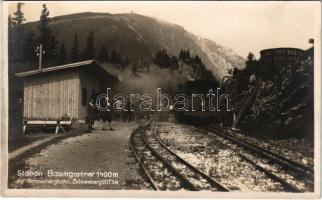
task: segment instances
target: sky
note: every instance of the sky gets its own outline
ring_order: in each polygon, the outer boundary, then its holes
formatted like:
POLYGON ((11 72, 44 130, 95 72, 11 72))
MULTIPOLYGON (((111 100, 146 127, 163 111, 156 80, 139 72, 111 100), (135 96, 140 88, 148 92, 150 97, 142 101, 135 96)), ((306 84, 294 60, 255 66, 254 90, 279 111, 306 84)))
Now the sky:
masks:
MULTIPOLYGON (((320 15, 320 2, 299 2, 295 1, 289 2, 252 2, 246 1, 242 2, 202 1, 197 2, 189 1, 185 2, 173 1, 162 2, 158 1, 151 2, 147 1, 140 2, 132 1, 88 2, 85 1, 81 2, 46 2, 51 17, 75 13, 88 12, 117 13, 128 13, 132 12, 153 17, 183 26, 188 31, 201 36, 212 40, 222 45, 230 48, 243 57, 247 56, 248 52, 253 52, 258 59, 259 51, 266 48, 287 47, 292 47, 306 49, 310 47, 307 39, 315 37, 315 33, 319 32, 317 24, 320 15)), ((35 21, 39 20, 40 12, 42 8, 42 3, 36 2, 24 2, 23 11, 27 22, 35 21)), ((16 8, 16 2, 9 4, 9 14, 12 14, 16 8)))

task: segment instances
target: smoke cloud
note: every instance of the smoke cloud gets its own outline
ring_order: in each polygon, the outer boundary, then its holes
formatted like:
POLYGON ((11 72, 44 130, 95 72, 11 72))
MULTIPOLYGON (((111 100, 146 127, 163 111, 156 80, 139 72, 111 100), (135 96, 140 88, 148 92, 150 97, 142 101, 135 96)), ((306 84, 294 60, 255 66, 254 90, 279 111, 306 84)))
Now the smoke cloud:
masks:
POLYGON ((196 75, 191 66, 184 64, 180 64, 179 68, 174 70, 167 68, 161 68, 154 64, 150 64, 149 68, 143 68, 137 72, 133 72, 130 67, 127 67, 122 71, 113 66, 112 67, 109 65, 104 67, 108 67, 112 74, 118 76, 120 83, 116 86, 115 90, 119 93, 126 94, 124 95, 137 93, 140 94, 149 94, 155 97, 156 93, 158 87, 162 89, 162 93, 166 93, 174 97, 177 93, 180 85, 184 85, 188 81, 195 80, 197 76, 196 75))

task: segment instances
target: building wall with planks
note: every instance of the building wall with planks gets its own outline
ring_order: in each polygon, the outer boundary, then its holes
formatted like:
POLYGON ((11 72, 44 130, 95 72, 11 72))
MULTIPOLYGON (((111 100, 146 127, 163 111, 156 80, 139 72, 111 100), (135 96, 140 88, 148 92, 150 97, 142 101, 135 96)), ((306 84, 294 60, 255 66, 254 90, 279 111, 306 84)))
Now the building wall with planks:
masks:
POLYGON ((74 119, 79 119, 79 93, 80 83, 79 76, 79 72, 75 71, 63 71, 65 72, 43 74, 40 76, 32 76, 27 78, 24 82, 24 101, 23 116, 25 120, 37 119, 38 120, 55 120, 60 119, 63 115, 68 114, 68 116, 74 119))

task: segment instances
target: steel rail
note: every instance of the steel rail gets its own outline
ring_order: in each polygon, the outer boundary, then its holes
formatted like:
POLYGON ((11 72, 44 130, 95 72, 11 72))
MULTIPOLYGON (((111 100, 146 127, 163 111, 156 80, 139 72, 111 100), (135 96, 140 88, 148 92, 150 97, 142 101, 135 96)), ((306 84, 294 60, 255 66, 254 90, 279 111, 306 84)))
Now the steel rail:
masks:
POLYGON ((147 139, 144 134, 145 130, 153 120, 150 120, 150 122, 145 124, 146 125, 138 127, 132 134, 130 138, 130 147, 134 155, 139 163, 152 187, 156 190, 161 190, 158 186, 156 182, 151 174, 145 166, 139 156, 137 151, 133 140, 135 135, 133 134, 140 134, 138 136, 142 141, 142 145, 143 143, 146 147, 146 148, 150 150, 154 156, 164 164, 180 181, 181 186, 186 189, 192 190, 193 191, 197 191, 198 189, 188 180, 182 175, 168 162, 156 151, 154 150, 148 142, 147 139))
POLYGON ((166 146, 157 135, 156 130, 157 132, 157 124, 156 124, 154 133, 153 134, 156 139, 161 146, 165 149, 171 154, 174 156, 181 162, 185 165, 189 167, 192 171, 196 172, 199 174, 209 182, 212 187, 216 187, 218 189, 222 191, 226 191, 227 192, 231 191, 231 190, 222 184, 217 180, 201 171, 201 170, 192 165, 178 155, 166 146))
POLYGON ((243 155, 239 153, 238 152, 238 156, 239 156, 247 162, 248 162, 257 168, 258 170, 263 172, 269 177, 273 180, 280 183, 284 188, 287 192, 294 192, 298 193, 301 192, 305 192, 303 191, 302 191, 288 183, 286 181, 267 170, 256 163, 249 159, 243 155))
MULTIPOLYGON (((256 148, 260 149, 260 150, 272 155, 293 165, 297 167, 298 168, 302 169, 302 170, 307 172, 308 174, 312 174, 312 178, 313 177, 314 169, 310 167, 304 165, 295 161, 291 160, 290 159, 268 150, 264 148, 258 146, 254 144, 248 142, 243 139, 239 139, 242 140, 243 140, 243 142, 251 146, 254 146, 256 148)), ((235 137, 235 136, 228 133, 230 137, 235 137)), ((272 143, 268 141, 267 141, 265 142, 272 143)), ((215 130, 218 131, 220 130, 215 130)))
POLYGON ((314 185, 313 184, 314 175, 310 172, 312 170, 305 170, 308 168, 304 168, 299 165, 293 165, 294 161, 289 160, 289 159, 276 154, 275 153, 257 146, 246 141, 231 135, 222 133, 218 130, 213 129, 206 127, 202 127, 212 132, 207 134, 216 135, 218 135, 241 146, 258 154, 262 156, 279 165, 285 169, 291 170, 299 175, 300 175, 307 178, 309 182, 310 183, 306 183, 310 186, 314 185))
POLYGON ((153 152, 153 154, 167 166, 170 170, 173 173, 180 179, 182 187, 189 189, 193 191, 197 191, 199 190, 195 185, 191 183, 188 179, 178 172, 178 170, 161 156, 149 143, 147 139, 145 134, 143 135, 142 136, 145 143, 149 149, 149 150, 153 152))
MULTIPOLYGON (((148 170, 147 170, 139 156, 137 151, 134 146, 134 137, 138 134, 142 134, 138 132, 146 128, 151 122, 151 120, 149 120, 143 125, 141 125, 131 134, 129 144, 131 150, 134 156, 138 162, 140 166, 143 170, 144 173, 151 185, 153 189, 159 191, 160 189, 155 181, 152 177, 148 170)), ((137 136, 140 137, 140 135, 137 136)))
MULTIPOLYGON (((283 179, 277 176, 268 170, 262 167, 255 162, 251 160, 245 156, 238 152, 237 151, 237 155, 247 162, 254 166, 260 171, 264 173, 273 180, 280 183, 284 188, 286 191, 287 192, 297 192, 295 193, 305 192, 290 184, 283 179)), ((207 135, 211 138, 215 136, 212 135, 209 135, 209 134, 207 135)), ((226 145, 224 145, 228 147, 230 146, 226 145)))

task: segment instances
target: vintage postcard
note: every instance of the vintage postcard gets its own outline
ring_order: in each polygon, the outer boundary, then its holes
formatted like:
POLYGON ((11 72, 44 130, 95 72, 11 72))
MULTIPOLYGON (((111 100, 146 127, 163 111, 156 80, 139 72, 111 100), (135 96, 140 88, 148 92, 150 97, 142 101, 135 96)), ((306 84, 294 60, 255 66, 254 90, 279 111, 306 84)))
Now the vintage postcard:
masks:
POLYGON ((251 198, 316 199, 320 197, 321 71, 321 3, 317 1, 272 1, 266 2, 208 1, 45 1, 2 1, 1 6, 1 51, 1 195, 20 197, 138 197, 207 198, 251 198))

